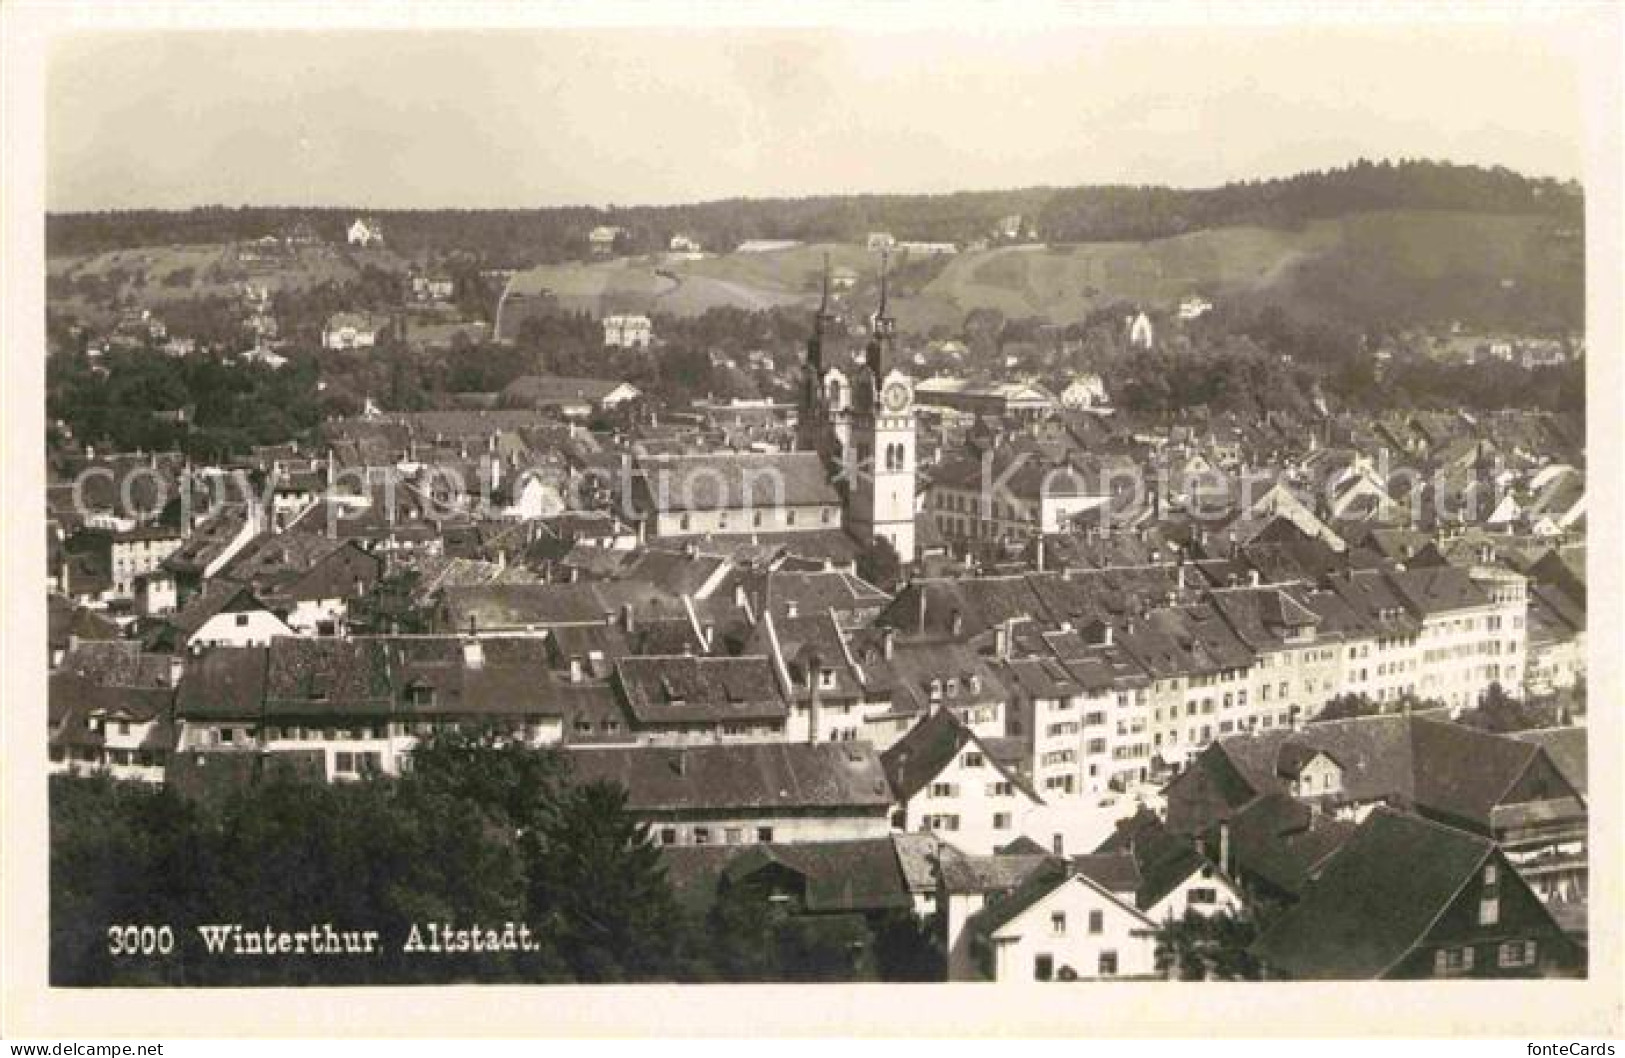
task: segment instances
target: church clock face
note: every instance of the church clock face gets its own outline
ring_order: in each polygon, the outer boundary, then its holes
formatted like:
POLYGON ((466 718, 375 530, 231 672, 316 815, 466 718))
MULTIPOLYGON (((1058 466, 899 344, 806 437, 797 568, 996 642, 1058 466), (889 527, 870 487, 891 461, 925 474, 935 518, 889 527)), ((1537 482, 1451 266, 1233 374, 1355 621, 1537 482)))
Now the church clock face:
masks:
POLYGON ((895 381, 886 385, 882 392, 882 400, 886 409, 894 413, 901 412, 908 406, 910 399, 908 388, 900 382, 895 381))

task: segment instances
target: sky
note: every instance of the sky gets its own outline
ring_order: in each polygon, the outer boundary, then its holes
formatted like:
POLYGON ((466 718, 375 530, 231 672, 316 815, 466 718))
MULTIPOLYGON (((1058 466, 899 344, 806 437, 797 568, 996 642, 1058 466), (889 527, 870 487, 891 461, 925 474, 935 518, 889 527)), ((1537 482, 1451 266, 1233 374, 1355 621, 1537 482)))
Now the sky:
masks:
POLYGON ((652 204, 852 192, 928 192, 1103 183, 1147 183, 1197 187, 1342 165, 1358 158, 1432 157, 1566 179, 1582 176, 1584 129, 1573 38, 1523 25, 1236 28, 1095 26, 969 33, 790 29, 573 29, 277 32, 245 31, 84 32, 54 38, 48 56, 46 116, 47 206, 51 211, 256 204, 420 209, 652 204))

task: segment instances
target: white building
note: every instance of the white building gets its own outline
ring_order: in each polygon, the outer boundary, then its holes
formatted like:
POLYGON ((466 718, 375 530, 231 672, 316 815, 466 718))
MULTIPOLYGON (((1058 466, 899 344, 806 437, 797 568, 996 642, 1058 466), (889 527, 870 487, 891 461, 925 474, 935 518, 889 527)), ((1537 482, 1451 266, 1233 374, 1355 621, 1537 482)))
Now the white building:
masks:
POLYGON ((652 324, 649 318, 643 315, 614 315, 604 317, 602 323, 605 346, 621 348, 647 348, 652 342, 652 324))
POLYGON ((1060 400, 1062 407, 1072 409, 1083 409, 1107 405, 1108 397, 1104 382, 1100 375, 1093 373, 1077 376, 1061 391, 1060 400))
POLYGON ((976 855, 990 854, 1017 839, 1029 814, 1043 803, 1024 780, 995 760, 984 741, 945 707, 925 719, 885 751, 881 756, 898 803, 892 814, 893 829, 906 832, 928 831, 964 852, 976 855))
POLYGON ((349 227, 347 231, 347 240, 351 246, 370 247, 382 245, 384 241, 384 235, 381 225, 375 218, 357 218, 349 227))
POLYGON ((1212 310, 1214 306, 1210 300, 1197 295, 1192 295, 1181 300, 1178 309, 1178 318, 1183 321, 1189 321, 1199 318, 1212 310))
POLYGON ((357 313, 338 313, 331 317, 324 327, 322 335, 322 347, 329 350, 343 350, 373 347, 388 324, 384 321, 357 313))
POLYGON ((1157 976, 1155 922, 1073 866, 1040 869, 1009 896, 985 909, 969 925, 981 975, 999 982, 1065 981, 1152 977, 1157 976))
POLYGON ((1154 334, 1152 322, 1145 312, 1141 311, 1136 315, 1128 318, 1126 322, 1129 344, 1134 347, 1149 349, 1154 345, 1154 334))

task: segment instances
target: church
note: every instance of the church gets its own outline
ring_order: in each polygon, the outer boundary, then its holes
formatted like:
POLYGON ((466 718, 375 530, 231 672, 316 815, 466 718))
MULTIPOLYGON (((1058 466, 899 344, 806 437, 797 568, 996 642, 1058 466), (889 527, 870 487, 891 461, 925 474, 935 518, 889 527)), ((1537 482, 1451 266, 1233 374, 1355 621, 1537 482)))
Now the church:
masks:
POLYGON ((748 537, 759 540, 794 537, 812 542, 811 533, 837 537, 845 549, 886 539, 906 566, 916 561, 916 406, 913 379, 896 367, 896 326, 887 302, 887 258, 882 254, 879 302, 861 364, 849 376, 835 362, 851 363, 838 346, 843 329, 830 301, 830 271, 826 257, 822 297, 805 357, 795 451, 776 453, 717 452, 695 455, 641 457, 636 460, 631 488, 634 513, 648 538, 748 537))
POLYGON ((916 561, 916 411, 913 379, 897 367, 895 319, 890 315, 887 297, 887 256, 882 253, 879 302, 862 363, 851 378, 834 363, 839 322, 830 305, 828 260, 826 256, 823 294, 805 359, 799 421, 799 448, 820 454, 840 494, 846 530, 864 544, 887 539, 905 565, 916 561))

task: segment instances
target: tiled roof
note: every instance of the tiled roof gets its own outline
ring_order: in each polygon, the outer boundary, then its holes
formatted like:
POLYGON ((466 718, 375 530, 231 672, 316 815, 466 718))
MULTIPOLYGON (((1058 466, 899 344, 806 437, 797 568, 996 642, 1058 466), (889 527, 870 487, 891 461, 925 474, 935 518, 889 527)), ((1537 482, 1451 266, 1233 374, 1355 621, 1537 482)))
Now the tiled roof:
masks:
POLYGON ((909 909, 914 904, 891 838, 792 844, 764 844, 747 847, 726 866, 724 874, 736 882, 770 865, 779 865, 804 878, 806 911, 814 913, 867 912, 909 909))
MULTIPOLYGON (((1271 793, 1255 799, 1229 819, 1231 861, 1227 868, 1262 880, 1281 892, 1292 896, 1300 892, 1328 856, 1341 846, 1354 829, 1354 824, 1316 815, 1311 808, 1283 793, 1271 793)), ((1222 854, 1222 842, 1210 832, 1206 847, 1211 854, 1222 854)))
POLYGON ((142 688, 169 688, 171 684, 171 659, 166 655, 144 652, 140 643, 132 640, 93 640, 81 642, 63 656, 58 671, 75 675, 102 686, 142 688))
POLYGON ((950 893, 987 893, 1012 891, 1037 870, 1057 862, 1056 858, 1043 854, 1017 854, 969 855, 948 844, 940 846, 939 861, 944 888, 950 893))
POLYGON ((785 506, 835 506, 841 503, 819 455, 811 452, 771 453, 718 453, 692 456, 648 457, 639 460, 633 486, 636 505, 644 511, 706 511, 749 508, 767 510, 785 506))
POLYGON ((748 743, 678 747, 615 747, 574 749, 566 751, 574 779, 584 782, 602 780, 617 782, 628 791, 628 808, 634 812, 838 809, 882 814, 892 803, 892 794, 879 760, 867 742, 809 744, 789 743, 748 743))
POLYGON ((176 696, 176 714, 179 719, 205 719, 216 717, 229 719, 256 718, 262 714, 265 693, 269 647, 215 647, 188 661, 176 696))
POLYGON ((1566 781, 1583 797, 1587 794, 1587 727, 1562 727, 1531 730, 1513 733, 1510 737, 1535 744, 1542 748, 1566 781))
POLYGON ((1356 830, 1303 893, 1299 902, 1282 914, 1253 947, 1254 953, 1268 965, 1298 980, 1373 979, 1384 975, 1425 938, 1436 922, 1495 851, 1491 842, 1465 832, 1385 809, 1378 809, 1356 830))
POLYGON ((714 657, 666 656, 662 657, 626 657, 616 663, 617 683, 632 714, 640 724, 652 725, 786 719, 789 708, 782 695, 768 657, 714 657))
POLYGON ((383 641, 372 639, 348 639, 277 637, 271 642, 266 679, 266 712, 302 715, 387 715, 393 710, 393 691, 389 677, 387 656, 383 641))

